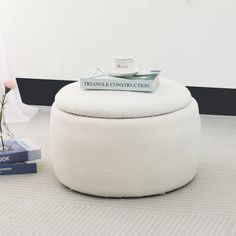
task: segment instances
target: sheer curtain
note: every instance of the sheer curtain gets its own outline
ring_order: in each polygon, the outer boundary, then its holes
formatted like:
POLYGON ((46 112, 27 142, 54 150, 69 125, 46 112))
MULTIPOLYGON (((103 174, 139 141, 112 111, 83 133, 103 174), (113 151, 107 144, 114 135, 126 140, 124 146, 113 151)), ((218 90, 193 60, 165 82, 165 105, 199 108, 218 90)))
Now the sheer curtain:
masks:
MULTIPOLYGON (((5 111, 5 116, 6 122, 11 123, 25 122, 30 120, 38 111, 38 108, 29 106, 22 103, 22 102, 18 88, 16 89, 11 91, 8 95, 7 103, 5 111)), ((8 79, 12 79, 15 80, 12 76, 9 70, 9 66, 7 58, 6 50, 4 47, 4 43, 3 38, 1 32, 0 33, 0 85, 0 96, 2 97, 3 91, 4 93, 3 81, 8 79)))

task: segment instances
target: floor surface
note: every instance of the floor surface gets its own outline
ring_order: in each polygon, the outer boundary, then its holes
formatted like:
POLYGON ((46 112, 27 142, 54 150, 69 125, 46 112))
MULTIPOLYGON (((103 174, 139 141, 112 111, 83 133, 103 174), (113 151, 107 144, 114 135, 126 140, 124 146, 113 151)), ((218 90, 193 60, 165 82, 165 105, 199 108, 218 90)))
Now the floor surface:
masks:
POLYGON ((0 235, 103 235, 143 235, 184 236, 199 235, 216 236, 223 235, 227 236, 236 235, 236 117, 216 116, 202 116, 202 122, 203 134, 200 147, 201 152, 199 173, 195 179, 185 187, 165 195, 134 199, 105 199, 88 196, 71 191, 59 183, 54 174, 50 158, 49 135, 49 112, 41 112, 29 123, 11 125, 11 129, 17 137, 28 137, 37 144, 41 145, 42 153, 42 158, 38 163, 38 174, 0 176, 0 199, 1 203, 0 212, 0 235))

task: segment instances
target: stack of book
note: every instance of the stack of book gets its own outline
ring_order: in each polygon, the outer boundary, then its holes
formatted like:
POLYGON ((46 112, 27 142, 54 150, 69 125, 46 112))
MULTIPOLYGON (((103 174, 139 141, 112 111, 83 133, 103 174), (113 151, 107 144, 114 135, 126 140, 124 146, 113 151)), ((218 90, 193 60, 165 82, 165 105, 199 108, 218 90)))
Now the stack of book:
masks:
POLYGON ((37 167, 36 160, 41 158, 41 153, 40 148, 30 141, 26 139, 21 139, 23 140, 11 140, 6 142, 7 147, 8 146, 7 150, 1 151, 0 152, 0 175, 20 174, 33 173, 37 173, 37 167))
POLYGON ((103 73, 98 69, 94 69, 84 77, 80 79, 80 85, 82 89, 95 90, 122 90, 129 91, 150 92, 154 92, 157 87, 159 83, 159 76, 160 70, 141 70, 137 73, 131 75, 121 76, 123 75, 117 76, 113 76, 108 74, 108 75, 103 73))

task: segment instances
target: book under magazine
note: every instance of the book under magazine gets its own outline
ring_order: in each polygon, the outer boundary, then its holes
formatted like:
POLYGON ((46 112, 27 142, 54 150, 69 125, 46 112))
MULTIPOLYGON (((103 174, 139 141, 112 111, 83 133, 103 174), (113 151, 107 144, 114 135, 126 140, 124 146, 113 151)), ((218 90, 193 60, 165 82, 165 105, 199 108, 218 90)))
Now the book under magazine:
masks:
POLYGON ((98 69, 96 69, 87 74, 87 76, 80 79, 80 85, 82 89, 95 90, 118 90, 133 91, 152 92, 155 90, 159 83, 159 75, 160 71, 158 70, 143 70, 131 76, 121 77, 122 76, 117 77, 101 73, 98 69))
POLYGON ((37 167, 36 163, 32 162, 22 162, 24 163, 18 162, 20 163, 12 163, 4 164, 0 165, 0 175, 5 175, 22 174, 37 173, 37 167))

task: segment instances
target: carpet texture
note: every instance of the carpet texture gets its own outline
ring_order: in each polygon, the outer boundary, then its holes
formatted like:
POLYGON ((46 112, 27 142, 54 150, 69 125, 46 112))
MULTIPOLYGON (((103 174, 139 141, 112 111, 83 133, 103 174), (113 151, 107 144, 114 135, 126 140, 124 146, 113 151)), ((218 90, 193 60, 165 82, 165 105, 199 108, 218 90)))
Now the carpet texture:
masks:
POLYGON ((196 178, 185 187, 165 195, 134 199, 108 199, 92 197, 74 192, 61 185, 56 178, 51 164, 49 144, 49 112, 40 112, 30 123, 11 125, 12 131, 19 137, 28 137, 42 147, 42 159, 38 163, 38 174, 4 176, 0 176, 0 198, 1 202, 0 215, 0 235, 103 235, 139 235, 188 236, 194 235, 219 236, 223 235, 227 236, 236 235, 236 117, 202 116, 203 135, 201 144, 200 169, 196 178))

